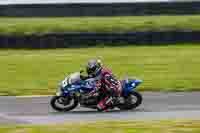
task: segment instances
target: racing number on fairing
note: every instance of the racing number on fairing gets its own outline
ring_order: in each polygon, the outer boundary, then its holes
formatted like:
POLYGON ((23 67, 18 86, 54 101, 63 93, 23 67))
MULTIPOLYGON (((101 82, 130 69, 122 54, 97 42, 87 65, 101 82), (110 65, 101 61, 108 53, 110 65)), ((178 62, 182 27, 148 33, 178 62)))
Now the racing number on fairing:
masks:
POLYGON ((62 87, 65 88, 68 84, 67 80, 63 80, 65 81, 62 81, 62 87))

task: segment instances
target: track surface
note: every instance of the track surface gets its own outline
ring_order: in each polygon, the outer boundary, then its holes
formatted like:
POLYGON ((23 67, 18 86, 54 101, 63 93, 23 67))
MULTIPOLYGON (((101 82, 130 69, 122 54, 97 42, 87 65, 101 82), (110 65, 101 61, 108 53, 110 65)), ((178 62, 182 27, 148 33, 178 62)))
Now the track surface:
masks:
POLYGON ((184 93, 160 93, 144 92, 143 95, 144 100, 142 105, 135 110, 127 111, 123 111, 115 110, 110 112, 102 113, 98 112, 94 110, 79 107, 73 111, 64 113, 60 113, 53 111, 49 105, 50 97, 0 97, 0 124, 39 124, 58 123, 74 121, 85 121, 108 120, 118 120, 122 119, 127 120, 125 119, 132 120, 144 120, 149 119, 153 120, 168 119, 200 119, 200 92, 184 93))

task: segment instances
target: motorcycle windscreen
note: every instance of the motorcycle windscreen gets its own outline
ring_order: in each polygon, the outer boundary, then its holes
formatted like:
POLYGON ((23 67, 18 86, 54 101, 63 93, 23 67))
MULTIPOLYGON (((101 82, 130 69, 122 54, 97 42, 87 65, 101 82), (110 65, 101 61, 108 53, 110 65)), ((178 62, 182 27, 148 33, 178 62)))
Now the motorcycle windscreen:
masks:
POLYGON ((78 72, 70 74, 68 78, 68 82, 69 84, 73 84, 81 80, 80 75, 80 74, 81 73, 78 72))

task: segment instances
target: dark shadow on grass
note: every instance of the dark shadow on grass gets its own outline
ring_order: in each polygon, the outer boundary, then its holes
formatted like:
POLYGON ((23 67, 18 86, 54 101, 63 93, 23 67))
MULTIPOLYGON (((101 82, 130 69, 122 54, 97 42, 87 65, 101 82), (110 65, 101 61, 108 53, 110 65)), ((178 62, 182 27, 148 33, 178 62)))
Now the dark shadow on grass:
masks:
POLYGON ((79 115, 77 114, 81 115, 79 114, 83 115, 86 114, 84 115, 89 114, 112 114, 123 113, 138 112, 144 112, 144 109, 141 109, 137 108, 139 109, 129 110, 110 110, 106 112, 100 112, 94 109, 95 110, 90 110, 80 111, 76 111, 62 112, 50 112, 50 114, 58 115, 71 114, 75 115, 75 114, 79 115))
POLYGON ((27 35, 20 36, 10 35, 0 35, 0 48, 4 48, 25 49, 44 49, 67 48, 81 48, 104 47, 111 47, 136 46, 155 46, 165 45, 163 46, 170 45, 186 44, 189 43, 196 44, 200 43, 200 39, 199 37, 200 31, 175 31, 171 30, 173 31, 149 31, 143 32, 137 31, 139 32, 117 33, 97 33, 93 32, 69 33, 51 33, 39 35, 36 34, 27 36, 27 35))

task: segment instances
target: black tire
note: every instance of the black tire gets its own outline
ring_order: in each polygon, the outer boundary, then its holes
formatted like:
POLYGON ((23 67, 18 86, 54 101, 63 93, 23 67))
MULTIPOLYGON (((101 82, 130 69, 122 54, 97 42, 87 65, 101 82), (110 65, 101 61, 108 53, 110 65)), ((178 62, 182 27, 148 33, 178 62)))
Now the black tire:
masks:
POLYGON ((53 96, 51 99, 50 104, 53 109, 60 112, 66 112, 72 110, 77 107, 77 106, 79 102, 78 103, 78 98, 75 97, 70 100, 74 100, 73 104, 70 106, 62 108, 62 107, 57 106, 57 104, 56 103, 58 99, 59 101, 59 99, 64 97, 60 96, 53 96))
POLYGON ((130 92, 128 96, 125 98, 126 100, 125 104, 119 106, 120 110, 129 110, 137 108, 140 104, 141 106, 141 104, 143 100, 142 95, 140 93, 133 91, 131 92, 130 92), (136 102, 134 104, 128 103, 129 101, 130 96, 133 96, 137 98, 136 102))

